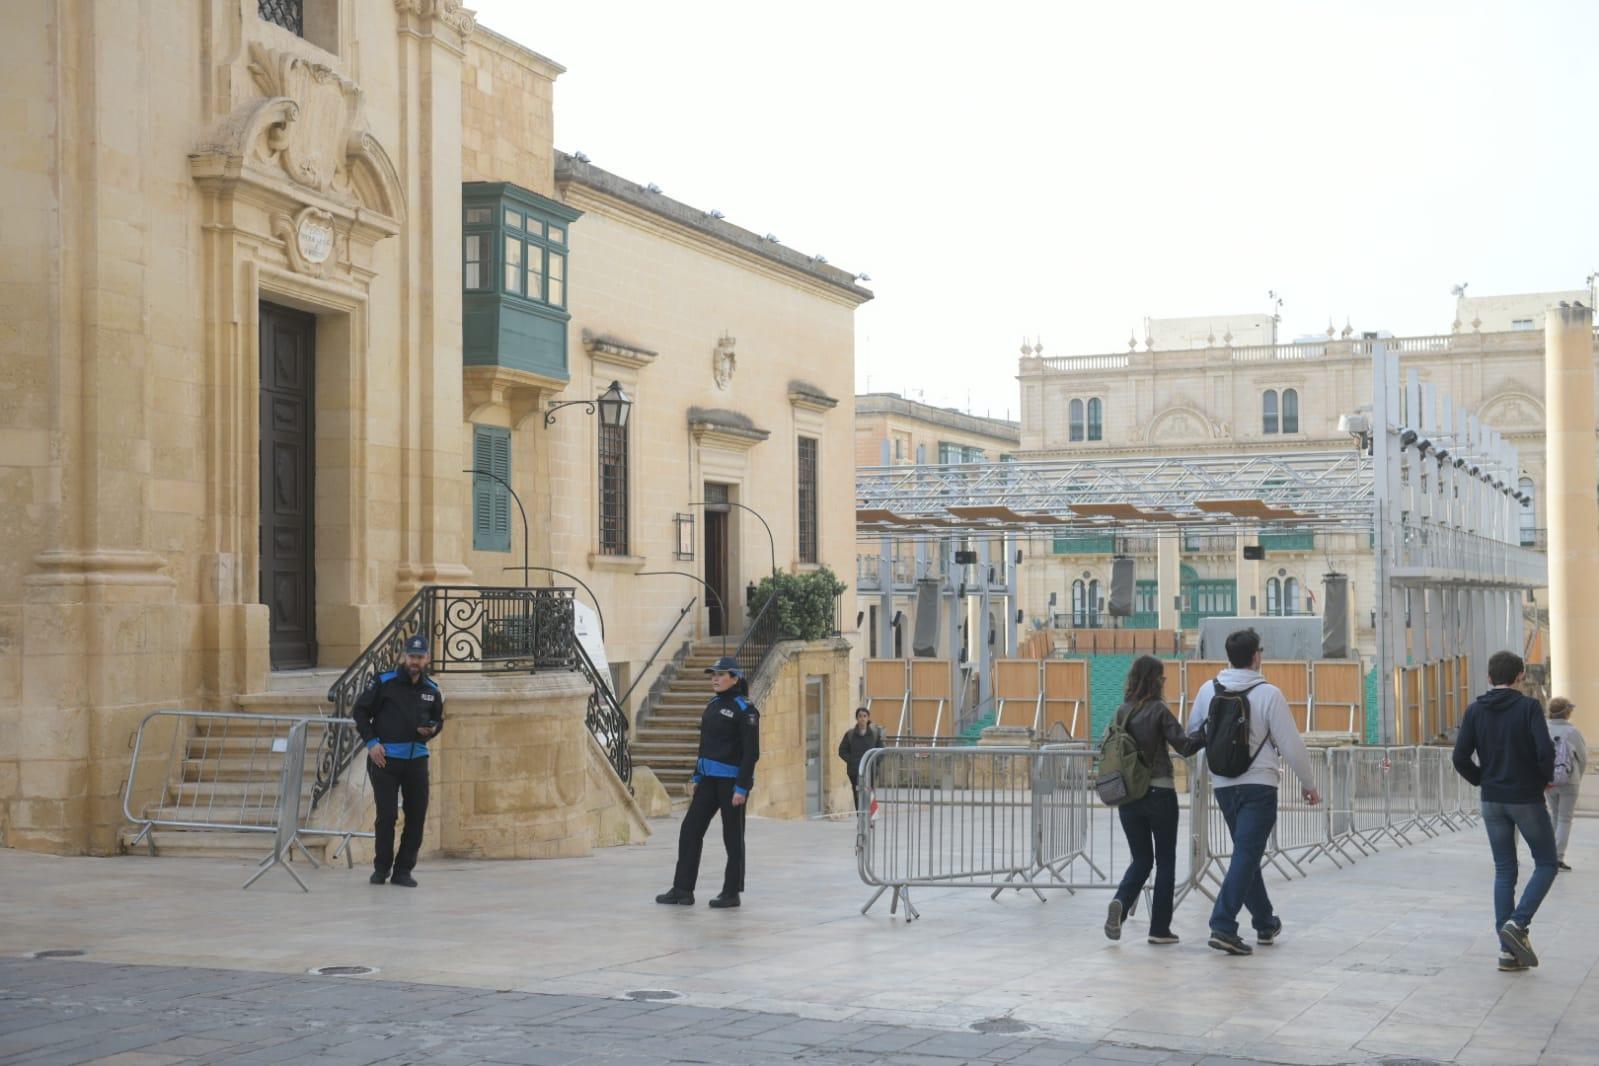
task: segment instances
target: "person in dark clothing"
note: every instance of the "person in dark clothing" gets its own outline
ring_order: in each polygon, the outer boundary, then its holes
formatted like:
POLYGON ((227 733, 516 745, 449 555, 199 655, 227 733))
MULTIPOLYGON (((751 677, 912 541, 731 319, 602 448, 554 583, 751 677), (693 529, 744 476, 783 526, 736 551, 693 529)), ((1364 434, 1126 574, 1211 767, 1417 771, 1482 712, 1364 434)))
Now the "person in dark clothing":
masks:
POLYGON ((861 810, 862 798, 859 786, 859 773, 862 760, 868 751, 884 746, 882 730, 871 722, 869 708, 859 707, 855 712, 856 720, 854 727, 845 733, 839 744, 838 755, 845 762, 857 812, 861 810))
POLYGON ((430 657, 426 638, 416 634, 405 642, 401 668, 378 675, 356 701, 352 716, 367 751, 367 768, 376 807, 374 831, 374 869, 370 882, 415 888, 418 882, 411 876, 421 844, 429 796, 428 741, 443 729, 444 696, 425 671, 430 657), (394 850, 394 829, 403 796, 404 825, 397 855, 394 850))
POLYGON ((1185 757, 1203 748, 1203 735, 1187 736, 1163 698, 1164 665, 1159 659, 1145 655, 1134 662, 1126 678, 1123 705, 1117 710, 1151 774, 1150 789, 1145 796, 1117 808, 1132 859, 1108 908, 1105 933, 1112 940, 1120 939, 1122 922, 1133 913, 1139 895, 1153 868, 1155 875, 1148 942, 1159 945, 1177 944, 1180 940, 1170 927, 1174 908, 1175 868, 1179 813, 1170 749, 1185 757))
POLYGON ((1555 836, 1544 793, 1554 777, 1554 748, 1540 703, 1516 689, 1525 674, 1524 661, 1512 651, 1499 651, 1488 660, 1490 689, 1471 703, 1462 719, 1452 759, 1458 773, 1481 791, 1481 811, 1495 865, 1494 897, 1495 927, 1501 947, 1499 970, 1514 972, 1539 965, 1530 942, 1529 925, 1559 872, 1555 836), (1516 834, 1526 841, 1534 862, 1534 870, 1517 904, 1514 898, 1518 874, 1516 834))
POLYGON ((671 890, 656 897, 657 904, 692 905, 705 835, 714 816, 720 814, 727 861, 721 893, 709 902, 712 908, 739 908, 744 887, 744 820, 746 800, 753 785, 754 768, 759 756, 759 712, 749 700, 749 688, 734 658, 723 656, 707 669, 714 694, 702 717, 692 799, 680 830, 678 858, 671 890))

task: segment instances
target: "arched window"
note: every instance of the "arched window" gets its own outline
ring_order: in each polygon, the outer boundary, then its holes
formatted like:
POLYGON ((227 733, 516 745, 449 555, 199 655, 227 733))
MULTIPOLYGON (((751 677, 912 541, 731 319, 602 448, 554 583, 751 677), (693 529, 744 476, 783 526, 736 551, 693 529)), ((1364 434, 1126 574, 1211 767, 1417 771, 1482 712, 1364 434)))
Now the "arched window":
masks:
POLYGON ((1281 428, 1283 433, 1297 433, 1299 428, 1299 418, 1297 390, 1291 388, 1283 390, 1281 397, 1281 428))
POLYGON ((1278 393, 1274 390, 1268 390, 1263 393, 1262 402, 1262 430, 1264 434, 1276 434, 1279 430, 1278 407, 1278 393))
POLYGON ((1089 613, 1089 627, 1097 628, 1101 625, 1100 614, 1100 583, 1096 578, 1088 583, 1089 613))
POLYGON ((1517 485, 1526 498, 1526 502, 1522 504, 1519 518, 1520 526, 1520 543, 1524 546, 1535 546, 1537 541, 1537 524, 1536 503, 1533 480, 1527 477, 1522 477, 1517 485))
POLYGON ((1295 615, 1299 614, 1301 609, 1300 598, 1300 584, 1296 578, 1290 577, 1285 580, 1283 592, 1284 606, 1284 614, 1295 615))
POLYGON ((1266 585, 1266 616, 1276 616, 1281 614, 1281 583, 1277 577, 1270 577, 1266 585))
POLYGON ((1096 397, 1087 400, 1087 440, 1092 441, 1102 441, 1102 401, 1096 397))
POLYGON ((1084 413, 1084 405, 1082 400, 1073 398, 1069 403, 1069 441, 1074 442, 1082 442, 1085 438, 1084 413))
POLYGON ((1080 579, 1072 581, 1072 623, 1075 628, 1082 628, 1087 626, 1086 591, 1085 583, 1080 579))

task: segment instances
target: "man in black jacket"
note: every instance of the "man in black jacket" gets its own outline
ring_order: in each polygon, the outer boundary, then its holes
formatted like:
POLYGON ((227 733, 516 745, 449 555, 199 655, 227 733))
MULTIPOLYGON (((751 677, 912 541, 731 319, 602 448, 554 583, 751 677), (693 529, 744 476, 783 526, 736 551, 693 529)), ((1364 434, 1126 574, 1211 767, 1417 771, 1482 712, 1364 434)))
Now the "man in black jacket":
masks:
POLYGON ((860 812, 862 799, 859 786, 859 773, 862 760, 868 751, 885 746, 881 728, 871 723, 869 709, 863 706, 856 709, 856 721, 854 727, 846 732, 839 745, 838 756, 845 761, 848 776, 855 799, 855 809, 860 812))
POLYGON ((1481 789, 1481 809, 1495 864, 1494 900, 1496 929, 1501 946, 1499 969, 1506 971, 1524 970, 1539 963, 1530 943, 1529 926, 1558 871, 1553 825, 1543 795, 1553 778, 1554 750, 1540 704, 1515 688, 1524 676, 1524 661, 1512 651, 1499 651, 1489 659, 1488 672, 1492 687, 1467 708, 1453 753, 1453 764, 1462 777, 1481 789), (1536 867, 1518 902, 1513 905, 1518 873, 1516 843, 1517 832, 1527 843, 1536 867))
POLYGON ((692 799, 680 829, 678 858, 671 890, 656 897, 657 904, 692 906, 705 835, 712 819, 720 814, 727 859, 722 890, 708 905, 718 909, 740 907, 744 881, 744 811, 759 756, 759 712, 749 699, 749 688, 735 659, 723 656, 708 669, 713 694, 702 717, 692 799))
POLYGON ((405 642, 401 668, 379 674, 358 699, 351 714, 367 751, 369 773, 377 813, 374 829, 374 871, 369 881, 416 888, 417 882, 411 875, 421 844, 429 796, 428 743, 443 728, 444 696, 425 671, 430 657, 426 638, 416 634, 405 642), (398 854, 394 852, 394 831, 402 795, 405 819, 398 854))

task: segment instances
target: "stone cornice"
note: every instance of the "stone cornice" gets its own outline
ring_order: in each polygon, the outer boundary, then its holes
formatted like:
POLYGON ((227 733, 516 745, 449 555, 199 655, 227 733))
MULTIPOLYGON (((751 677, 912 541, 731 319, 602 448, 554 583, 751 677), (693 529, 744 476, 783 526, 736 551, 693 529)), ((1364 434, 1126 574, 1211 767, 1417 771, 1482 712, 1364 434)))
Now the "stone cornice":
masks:
POLYGON ((658 352, 638 347, 605 335, 596 335, 585 329, 581 338, 584 351, 594 359, 634 369, 642 369, 652 364, 658 357, 658 352))
POLYGON ((731 411, 693 407, 687 413, 687 423, 691 435, 696 442, 717 444, 744 452, 770 437, 770 432, 757 427, 745 416, 731 411))
POLYGON ((840 401, 826 394, 816 387, 801 381, 790 381, 788 389, 788 397, 791 405, 798 408, 824 413, 837 407, 840 401))
POLYGON ((949 429, 986 437, 1014 445, 1020 443, 1020 423, 974 415, 958 411, 909 400, 897 394, 887 393, 869 393, 856 395, 855 411, 857 417, 875 414, 898 415, 949 429))

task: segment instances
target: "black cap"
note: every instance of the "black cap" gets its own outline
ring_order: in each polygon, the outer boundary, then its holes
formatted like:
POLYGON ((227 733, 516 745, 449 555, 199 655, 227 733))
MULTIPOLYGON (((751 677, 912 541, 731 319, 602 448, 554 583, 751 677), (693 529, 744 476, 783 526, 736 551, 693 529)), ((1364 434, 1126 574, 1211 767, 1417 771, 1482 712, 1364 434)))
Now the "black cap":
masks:
POLYGON ((704 671, 708 674, 717 673, 728 673, 740 678, 744 676, 736 660, 730 656, 724 656, 719 658, 709 667, 704 671))
POLYGON ((429 653, 429 646, 426 638, 420 635, 414 635, 406 640, 403 651, 407 654, 420 654, 425 655, 429 653))

